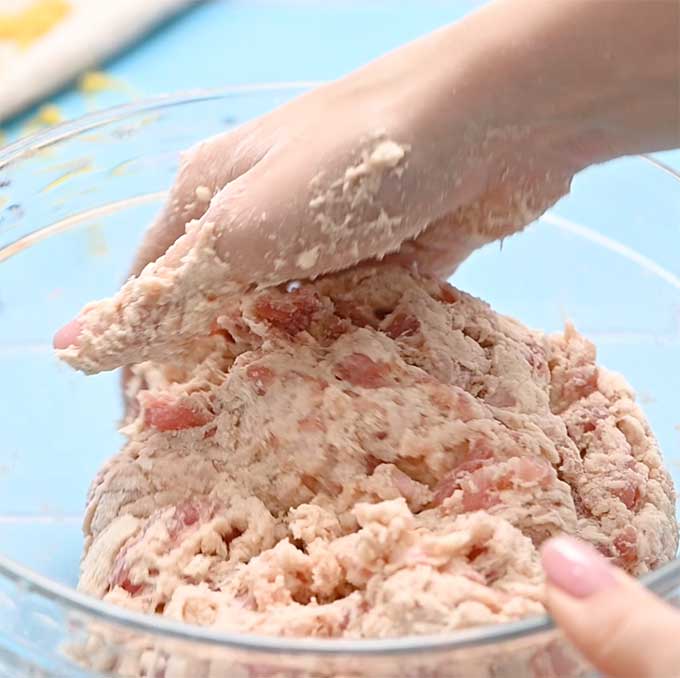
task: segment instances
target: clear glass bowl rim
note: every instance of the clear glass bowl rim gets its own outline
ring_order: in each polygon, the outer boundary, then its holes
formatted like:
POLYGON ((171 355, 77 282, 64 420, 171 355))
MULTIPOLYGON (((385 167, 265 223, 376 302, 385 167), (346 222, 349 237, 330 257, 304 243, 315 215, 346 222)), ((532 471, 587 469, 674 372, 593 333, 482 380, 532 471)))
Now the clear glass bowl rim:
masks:
MULTIPOLYGON (((529 639, 532 635, 547 632, 555 627, 548 615, 512 622, 433 636, 417 636, 370 640, 339 640, 295 639, 232 633, 218 633, 205 628, 166 620, 161 617, 131 612, 86 595, 36 572, 0 554, 0 575, 25 591, 39 595, 74 612, 87 615, 98 621, 157 636, 185 642, 199 642, 208 646, 266 653, 352 656, 356 655, 373 656, 442 652, 507 642, 520 639, 529 639)), ((293 81, 277 83, 257 83, 213 89, 198 89, 155 97, 89 114, 17 141, 0 150, 0 170, 40 149, 90 130, 143 113, 206 101, 224 99, 244 94, 301 92, 324 83, 309 81, 293 81)), ((680 557, 641 578, 642 584, 662 598, 680 586, 680 557)), ((654 157, 643 155, 638 158, 652 165, 680 183, 680 173, 654 157)))

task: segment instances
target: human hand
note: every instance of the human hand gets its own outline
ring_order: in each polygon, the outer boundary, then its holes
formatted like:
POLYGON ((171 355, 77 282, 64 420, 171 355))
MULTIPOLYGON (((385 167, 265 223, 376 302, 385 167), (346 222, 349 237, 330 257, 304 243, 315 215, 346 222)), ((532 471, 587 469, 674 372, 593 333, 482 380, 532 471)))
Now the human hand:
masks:
POLYGON ((671 44, 657 38, 670 18, 660 11, 646 12, 659 26, 643 22, 634 4, 628 17, 619 3, 538 2, 530 0, 501 0, 475 15, 398 50, 336 82, 320 88, 232 132, 202 143, 185 156, 167 205, 147 235, 134 268, 139 275, 127 282, 114 299, 92 304, 55 336, 55 346, 66 361, 89 373, 183 352, 193 337, 210 332, 224 298, 252 285, 272 286, 296 278, 312 278, 368 260, 388 257, 444 277, 478 246, 521 230, 567 192, 573 173, 592 163, 647 146, 660 149, 673 135, 673 91, 661 59, 652 64, 661 75, 652 82, 664 96, 641 98, 659 102, 660 120, 651 119, 647 107, 624 108, 621 103, 631 79, 640 75, 624 57, 633 50, 598 12, 613 12, 637 42, 636 24, 644 24, 639 49, 649 51, 659 41, 672 56, 671 44), (640 137, 643 129, 654 130, 649 139, 640 137), (618 59, 622 64, 613 72, 610 64, 618 59))
POLYGON ((466 73, 467 86, 460 85, 455 109, 435 103, 442 90, 417 74, 435 47, 431 38, 407 47, 338 82, 320 88, 232 132, 204 142, 186 154, 166 206, 144 240, 133 271, 140 274, 128 282, 113 300, 92 304, 54 338, 66 361, 90 373, 174 353, 194 336, 207 333, 219 311, 220 299, 250 284, 274 285, 296 278, 308 278, 390 254, 438 275, 447 276, 474 248, 524 227, 567 191, 574 166, 549 173, 547 167, 556 167, 554 154, 516 153, 526 134, 515 129, 502 129, 484 111, 492 108, 479 83, 466 73))
POLYGON ((570 537, 558 537, 547 542, 542 549, 542 560, 547 579, 547 606, 552 616, 570 641, 591 664, 609 678, 677 678, 680 674, 680 613, 651 593, 631 577, 613 566, 592 547, 570 537))

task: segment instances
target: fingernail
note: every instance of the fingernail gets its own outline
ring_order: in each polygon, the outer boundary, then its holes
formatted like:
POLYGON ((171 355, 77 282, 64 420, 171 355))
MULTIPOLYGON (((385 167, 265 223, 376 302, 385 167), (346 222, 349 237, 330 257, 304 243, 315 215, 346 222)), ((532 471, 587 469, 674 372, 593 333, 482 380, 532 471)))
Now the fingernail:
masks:
POLYGON ((56 332, 53 339, 53 347, 58 350, 67 348, 71 346, 77 346, 79 336, 81 332, 82 326, 79 320, 75 319, 66 324, 66 325, 56 332))
POLYGON ((551 539, 543 545, 541 552, 543 566, 548 582, 573 597, 582 598, 587 597, 611 587, 616 583, 614 569, 605 558, 592 547, 576 539, 564 536, 551 539))

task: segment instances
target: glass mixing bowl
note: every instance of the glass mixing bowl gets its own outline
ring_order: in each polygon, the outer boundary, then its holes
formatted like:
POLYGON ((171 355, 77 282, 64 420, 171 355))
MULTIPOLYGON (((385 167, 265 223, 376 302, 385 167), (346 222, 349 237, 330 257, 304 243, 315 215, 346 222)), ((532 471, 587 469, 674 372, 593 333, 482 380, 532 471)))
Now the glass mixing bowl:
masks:
MULTIPOLYGON (((88 484, 103 461, 119 449, 123 441, 116 427, 123 408, 116 373, 86 377, 57 362, 50 347, 52 332, 89 300, 112 294, 124 278, 141 233, 159 207, 176 169, 179 151, 206 136, 228 129, 299 94, 304 84, 256 86, 168 98, 91 115, 0 151, 0 373, 3 383, 0 455, 0 676, 77 678, 83 676, 145 676, 152 678, 415 676, 503 676, 545 678, 588 674, 545 617, 433 638, 418 637, 370 641, 290 640, 225 634, 133 614, 75 592, 81 543, 80 524, 88 484)), ((624 373, 637 390, 677 482, 680 478, 680 416, 676 408, 680 377, 680 177, 649 158, 629 158, 591 169, 576 177, 572 193, 526 233, 477 252, 455 275, 455 284, 488 300, 497 309, 543 330, 559 330, 568 318, 597 344, 602 364, 624 373)), ((680 560, 646 577, 647 585, 671 601, 680 589, 680 560)))

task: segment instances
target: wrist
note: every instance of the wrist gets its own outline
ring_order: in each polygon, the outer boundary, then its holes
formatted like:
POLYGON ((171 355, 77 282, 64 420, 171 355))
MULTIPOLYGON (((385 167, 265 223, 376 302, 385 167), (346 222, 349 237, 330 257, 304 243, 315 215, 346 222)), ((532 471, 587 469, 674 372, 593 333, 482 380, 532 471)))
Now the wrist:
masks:
POLYGON ((477 99, 480 115, 490 127, 523 129, 539 143, 548 144, 572 156, 575 164, 583 166, 626 154, 666 149, 680 146, 680 0, 613 2, 593 2, 585 0, 500 0, 447 30, 451 60, 465 63, 464 74, 454 66, 448 77, 467 88, 469 96, 477 99))

